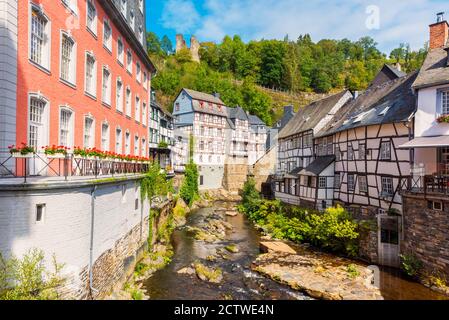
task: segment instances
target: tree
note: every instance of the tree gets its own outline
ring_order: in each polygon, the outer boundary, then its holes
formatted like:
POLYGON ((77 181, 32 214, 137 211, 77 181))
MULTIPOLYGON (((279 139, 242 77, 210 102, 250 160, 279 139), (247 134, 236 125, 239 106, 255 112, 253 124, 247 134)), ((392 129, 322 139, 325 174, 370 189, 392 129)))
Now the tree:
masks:
POLYGON ((159 55, 163 52, 161 48, 161 43, 158 36, 153 32, 147 32, 146 39, 147 45, 147 49, 148 53, 159 55))
POLYGON ((180 191, 180 195, 183 200, 190 206, 192 206, 194 202, 198 199, 199 195, 198 180, 199 178, 198 169, 196 165, 193 160, 193 156, 194 140, 191 134, 189 142, 189 162, 186 166, 184 179, 180 191))
POLYGON ((173 45, 170 39, 169 39, 165 34, 160 43, 161 50, 167 55, 173 53, 173 45))
POLYGON ((167 195, 172 189, 171 182, 167 178, 165 171, 161 169, 158 163, 154 162, 149 168, 148 172, 146 173, 144 177, 141 181, 141 189, 140 191, 141 195, 141 199, 142 205, 145 200, 148 200, 150 209, 150 217, 151 213, 152 200, 157 196, 167 195))

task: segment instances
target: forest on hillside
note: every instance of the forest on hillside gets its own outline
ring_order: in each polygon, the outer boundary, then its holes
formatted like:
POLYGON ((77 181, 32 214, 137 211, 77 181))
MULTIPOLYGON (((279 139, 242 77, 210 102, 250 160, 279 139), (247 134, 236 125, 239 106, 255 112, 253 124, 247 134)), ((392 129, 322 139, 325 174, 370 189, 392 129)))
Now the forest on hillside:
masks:
POLYGON ((201 44, 200 52, 201 64, 193 62, 188 49, 175 54, 170 40, 165 35, 161 40, 156 34, 149 32, 147 36, 148 53, 158 68, 158 73, 151 84, 169 108, 170 101, 184 87, 206 92, 219 92, 224 102, 230 106, 240 105, 246 110, 257 115, 270 126, 279 115, 274 112, 270 95, 259 89, 263 87, 286 91, 293 93, 307 92, 328 93, 346 88, 352 91, 364 90, 385 63, 400 63, 404 72, 411 72, 420 68, 427 54, 427 44, 417 51, 411 50, 409 44, 401 44, 387 56, 377 48, 378 44, 371 37, 363 37, 357 41, 325 39, 315 43, 308 34, 304 35, 293 41, 286 36, 284 40, 265 40, 245 42, 238 36, 231 37, 226 36, 221 43, 205 42, 201 44))

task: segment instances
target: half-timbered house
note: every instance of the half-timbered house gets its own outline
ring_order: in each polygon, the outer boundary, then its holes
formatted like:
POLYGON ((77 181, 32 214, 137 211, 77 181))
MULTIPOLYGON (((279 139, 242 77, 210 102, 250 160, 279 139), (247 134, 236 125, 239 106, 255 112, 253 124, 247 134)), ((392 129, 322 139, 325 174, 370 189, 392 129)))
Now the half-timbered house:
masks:
POLYGON ((279 133, 278 161, 277 172, 275 178, 275 197, 287 203, 300 205, 299 198, 300 192, 298 174, 301 170, 308 167, 314 159, 313 141, 314 135, 320 131, 325 125, 331 121, 334 115, 348 100, 352 99, 352 94, 348 91, 343 91, 334 95, 317 101, 305 107, 298 112, 279 133))

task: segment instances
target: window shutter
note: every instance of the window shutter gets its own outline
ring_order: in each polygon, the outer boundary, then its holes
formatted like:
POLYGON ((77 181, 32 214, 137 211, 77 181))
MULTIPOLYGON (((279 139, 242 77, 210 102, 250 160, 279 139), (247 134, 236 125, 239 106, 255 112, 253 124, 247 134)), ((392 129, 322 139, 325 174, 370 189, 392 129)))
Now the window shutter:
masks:
POLYGON ((436 118, 438 118, 442 113, 442 93, 439 89, 437 92, 437 96, 436 113, 436 118))

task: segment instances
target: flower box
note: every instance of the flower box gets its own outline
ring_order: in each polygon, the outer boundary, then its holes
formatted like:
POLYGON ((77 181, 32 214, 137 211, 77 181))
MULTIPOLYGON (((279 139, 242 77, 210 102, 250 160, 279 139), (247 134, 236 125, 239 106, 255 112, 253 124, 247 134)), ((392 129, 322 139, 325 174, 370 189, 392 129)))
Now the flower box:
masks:
POLYGON ((48 154, 47 157, 49 159, 66 159, 66 155, 65 154, 57 153, 55 154, 48 154))
POLYGON ((12 157, 15 158, 32 158, 34 157, 34 153, 31 153, 23 154, 19 152, 15 152, 11 153, 12 157))

